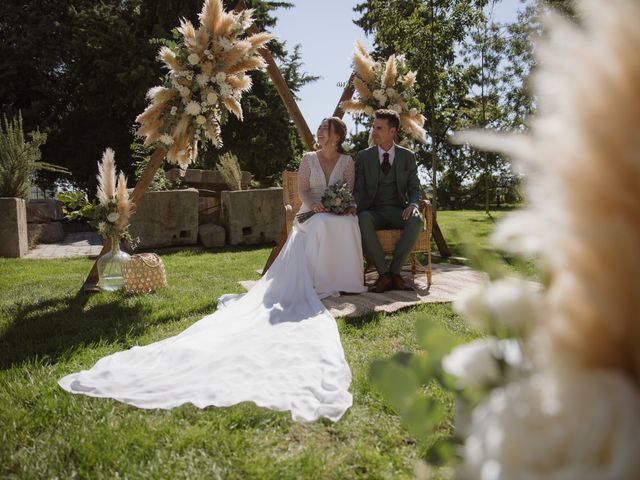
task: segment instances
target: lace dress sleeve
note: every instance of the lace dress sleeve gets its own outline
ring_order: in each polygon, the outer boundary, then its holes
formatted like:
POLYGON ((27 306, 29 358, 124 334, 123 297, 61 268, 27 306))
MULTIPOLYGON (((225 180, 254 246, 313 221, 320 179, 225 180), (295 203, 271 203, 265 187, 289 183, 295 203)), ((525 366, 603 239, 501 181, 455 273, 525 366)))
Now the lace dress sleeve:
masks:
POLYGON ((298 192, 301 202, 309 208, 313 205, 313 200, 310 191, 310 176, 311 172, 310 165, 310 159, 308 154, 303 156, 303 157, 300 163, 298 174, 298 192))
POLYGON ((355 172, 354 161, 349 156, 343 171, 343 179, 347 184, 350 190, 353 191, 355 180, 355 172))

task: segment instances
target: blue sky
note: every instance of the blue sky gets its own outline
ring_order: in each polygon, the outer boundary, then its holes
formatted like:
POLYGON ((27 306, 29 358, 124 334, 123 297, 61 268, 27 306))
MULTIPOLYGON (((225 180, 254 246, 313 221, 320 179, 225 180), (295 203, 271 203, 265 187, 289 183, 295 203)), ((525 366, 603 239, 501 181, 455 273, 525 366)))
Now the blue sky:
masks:
MULTIPOLYGON (((347 81, 351 72, 351 56, 354 41, 359 38, 372 50, 372 37, 367 38, 362 30, 351 22, 358 17, 352 9, 359 2, 355 0, 290 0, 294 5, 292 9, 276 11, 278 22, 272 32, 292 50, 295 44, 302 44, 301 51, 305 72, 322 77, 318 81, 306 86, 298 94, 301 100, 298 104, 312 132, 316 131, 318 125, 324 117, 331 115, 344 88, 337 84, 347 81)), ((499 21, 511 21, 515 19, 517 10, 521 4, 520 0, 503 0, 495 6, 494 18, 499 21)), ((348 113, 344 118, 351 131, 354 125, 348 113)))

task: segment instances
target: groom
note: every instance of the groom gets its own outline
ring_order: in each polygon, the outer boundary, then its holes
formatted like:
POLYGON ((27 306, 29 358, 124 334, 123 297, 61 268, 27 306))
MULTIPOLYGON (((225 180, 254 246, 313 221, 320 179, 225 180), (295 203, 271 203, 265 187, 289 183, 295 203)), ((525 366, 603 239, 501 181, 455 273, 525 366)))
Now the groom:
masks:
POLYGON ((358 153, 355 162, 356 173, 355 178, 354 195, 362 238, 364 251, 368 259, 373 262, 379 274, 379 278, 369 291, 380 293, 390 290, 411 290, 400 274, 401 269, 416 244, 423 226, 423 220, 418 208, 419 196, 419 184, 416 161, 413 152, 394 143, 394 139, 400 124, 399 116, 394 110, 376 110, 372 130, 372 137, 375 145, 358 153), (376 229, 404 229, 403 233, 395 248, 391 263, 387 265, 384 253, 376 234, 376 229))

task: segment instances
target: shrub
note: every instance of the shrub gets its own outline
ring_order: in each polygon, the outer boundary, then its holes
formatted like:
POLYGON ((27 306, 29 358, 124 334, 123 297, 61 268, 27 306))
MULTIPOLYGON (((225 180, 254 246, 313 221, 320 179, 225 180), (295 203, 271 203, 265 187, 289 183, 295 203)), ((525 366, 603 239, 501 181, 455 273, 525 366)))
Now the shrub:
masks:
POLYGON ((66 174, 70 172, 61 167, 41 161, 41 147, 46 141, 47 135, 37 130, 29 134, 31 139, 27 141, 24 134, 21 113, 9 121, 4 115, 4 122, 0 126, 0 197, 16 197, 28 199, 30 192, 31 182, 35 173, 39 170, 43 170, 66 174))

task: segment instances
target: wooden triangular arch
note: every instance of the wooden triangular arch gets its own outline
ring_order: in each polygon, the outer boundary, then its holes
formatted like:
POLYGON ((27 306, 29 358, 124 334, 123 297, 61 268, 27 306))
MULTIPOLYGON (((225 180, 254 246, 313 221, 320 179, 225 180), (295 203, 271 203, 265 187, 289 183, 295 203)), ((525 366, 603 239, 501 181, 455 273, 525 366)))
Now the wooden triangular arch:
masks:
MULTIPOLYGON (((315 140, 297 104, 293 95, 268 49, 264 46, 260 51, 267 64, 267 71, 300 135, 306 147, 310 150, 314 150, 315 140)), ((132 202, 138 206, 142 199, 153 179, 155 174, 162 164, 167 150, 161 147, 154 151, 142 175, 136 184, 131 197, 132 202)), ((353 77, 353 72, 334 111, 333 115, 342 118, 345 112, 340 108, 340 103, 351 98, 355 92, 351 81, 353 77)), ((279 253, 287 238, 286 226, 279 236, 277 244, 273 249, 262 272, 265 273, 279 253)), ((96 291, 98 282, 97 259, 84 283, 84 291, 96 291)), ((448 248, 434 218, 434 238, 440 252, 443 256, 450 256, 448 248)), ((106 239, 98 258, 102 256, 111 249, 111 239, 106 239)), ((235 13, 246 9, 244 0, 239 0, 234 9, 235 13)), ((253 34, 258 33, 255 24, 249 28, 248 33, 253 34)))

